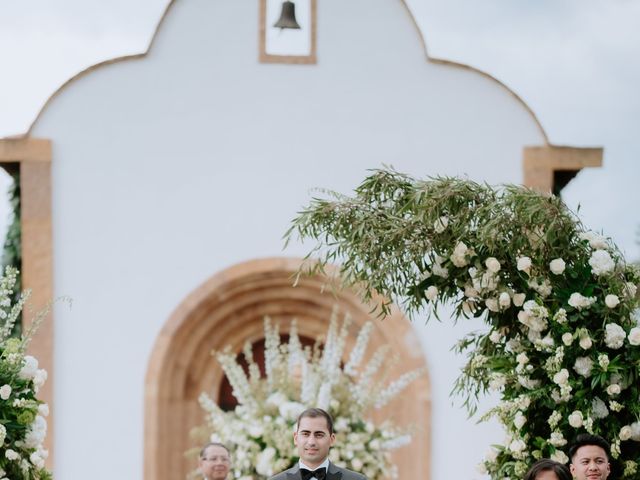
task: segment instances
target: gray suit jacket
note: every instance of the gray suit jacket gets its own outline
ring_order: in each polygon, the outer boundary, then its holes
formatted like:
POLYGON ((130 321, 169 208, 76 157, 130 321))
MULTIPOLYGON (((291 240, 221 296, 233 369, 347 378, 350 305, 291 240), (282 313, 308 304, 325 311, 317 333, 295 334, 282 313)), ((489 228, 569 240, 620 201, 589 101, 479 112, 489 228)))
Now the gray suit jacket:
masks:
MULTIPOLYGON (((326 480, 367 480, 365 476, 359 473, 338 467, 330 462, 327 472, 326 480)), ((296 464, 295 466, 270 478, 270 480, 300 480, 299 464, 296 464)))

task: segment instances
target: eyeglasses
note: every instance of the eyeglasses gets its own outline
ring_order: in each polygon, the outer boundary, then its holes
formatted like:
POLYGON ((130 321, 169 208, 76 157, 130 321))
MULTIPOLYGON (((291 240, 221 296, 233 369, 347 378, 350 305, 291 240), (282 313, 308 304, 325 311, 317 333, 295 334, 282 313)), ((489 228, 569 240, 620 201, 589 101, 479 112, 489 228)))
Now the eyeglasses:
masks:
POLYGON ((214 456, 207 458, 203 458, 203 461, 215 462, 219 461, 223 463, 228 463, 230 462, 230 458, 225 456, 214 456))

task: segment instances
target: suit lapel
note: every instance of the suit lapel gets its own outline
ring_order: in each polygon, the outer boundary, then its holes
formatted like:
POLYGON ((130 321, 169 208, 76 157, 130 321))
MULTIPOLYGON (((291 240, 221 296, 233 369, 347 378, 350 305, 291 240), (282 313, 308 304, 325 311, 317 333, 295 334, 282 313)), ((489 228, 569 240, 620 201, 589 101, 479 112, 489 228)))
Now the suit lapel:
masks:
POLYGON ((339 480, 342 478, 342 474, 341 469, 340 469, 332 463, 330 461, 329 466, 329 467, 327 471, 326 480, 339 480))
POLYGON ((299 464, 296 464, 295 466, 290 469, 286 471, 287 480, 300 480, 299 464))

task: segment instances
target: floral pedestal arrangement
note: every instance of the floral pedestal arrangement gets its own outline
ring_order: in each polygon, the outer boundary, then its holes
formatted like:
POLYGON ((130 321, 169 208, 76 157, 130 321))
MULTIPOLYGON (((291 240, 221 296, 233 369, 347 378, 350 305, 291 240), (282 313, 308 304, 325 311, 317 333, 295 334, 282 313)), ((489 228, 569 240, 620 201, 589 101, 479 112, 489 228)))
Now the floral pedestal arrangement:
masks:
POLYGON ((423 372, 419 370, 408 372, 389 384, 380 379, 389 352, 384 347, 375 352, 368 361, 364 362, 366 350, 372 326, 369 322, 360 330, 354 347, 343 366, 342 362, 350 322, 347 316, 340 327, 334 315, 323 345, 319 340, 313 348, 303 348, 297 333, 296 322, 292 322, 287 343, 281 343, 278 328, 265 319, 265 376, 261 375, 259 367, 254 360, 251 344, 245 345, 244 356, 248 369, 248 374, 238 362, 235 353, 228 351, 218 353, 216 357, 227 375, 239 404, 233 411, 225 412, 206 394, 200 395, 201 406, 206 409, 210 439, 227 445, 233 450, 233 468, 235 477, 244 480, 267 478, 294 465, 298 457, 292 440, 297 416, 307 407, 319 407, 325 409, 333 416, 336 442, 330 453, 331 460, 341 466, 363 473, 371 480, 397 477, 396 467, 390 461, 389 452, 410 442, 410 432, 387 422, 379 424, 367 419, 369 409, 382 408, 423 372))

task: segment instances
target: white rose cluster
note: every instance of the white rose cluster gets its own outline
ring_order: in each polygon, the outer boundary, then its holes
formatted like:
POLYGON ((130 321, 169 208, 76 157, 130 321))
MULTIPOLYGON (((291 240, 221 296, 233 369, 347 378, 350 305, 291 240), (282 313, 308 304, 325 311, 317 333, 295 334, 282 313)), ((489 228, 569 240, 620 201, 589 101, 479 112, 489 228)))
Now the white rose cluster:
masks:
POLYGON ((533 300, 529 300, 524 303, 523 308, 518 314, 518 318, 519 322, 528 327, 531 331, 539 333, 543 331, 547 328, 548 324, 547 320, 549 313, 547 309, 533 300))
POLYGON ((615 267, 615 263, 608 251, 604 250, 595 250, 592 254, 588 262, 591 267, 593 274, 597 276, 605 275, 613 271, 615 267))
POLYGON ((578 310, 582 310, 583 309, 588 308, 596 302, 596 297, 586 297, 581 294, 577 292, 575 292, 570 295, 569 301, 568 299, 568 304, 578 310))
MULTIPOLYGON (((36 396, 37 391, 45 382, 47 375, 45 370, 39 368, 37 359, 30 355, 25 355, 25 347, 33 332, 26 332, 23 340, 10 336, 16 318, 26 297, 13 305, 14 288, 17 271, 8 266, 4 276, 0 277, 0 370, 5 373, 0 388, 0 415, 4 420, 0 425, 0 444, 2 448, 0 464, 0 480, 39 480, 51 476, 44 467, 48 453, 43 447, 47 429, 46 421, 41 413, 48 413, 47 406, 39 401, 36 396)), ((46 311, 35 314, 44 316, 46 311)))
POLYGON ((462 267, 466 266, 469 262, 469 258, 474 254, 472 250, 469 249, 465 243, 460 241, 455 245, 453 252, 449 258, 456 267, 462 267))
POLYGON ((612 349, 618 349, 622 347, 627 336, 626 331, 619 325, 614 323, 610 323, 605 326, 605 337, 604 341, 607 346, 612 349))

